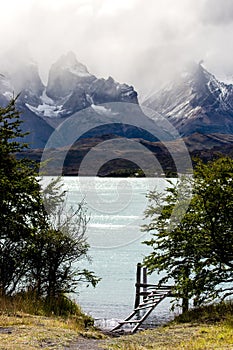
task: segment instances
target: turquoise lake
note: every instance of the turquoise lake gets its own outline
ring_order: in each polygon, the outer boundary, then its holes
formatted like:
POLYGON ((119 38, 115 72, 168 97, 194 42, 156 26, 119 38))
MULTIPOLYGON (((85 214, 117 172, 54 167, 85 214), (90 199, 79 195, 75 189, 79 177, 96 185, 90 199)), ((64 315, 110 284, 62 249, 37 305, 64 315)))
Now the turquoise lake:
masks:
MULTIPOLYGON (((84 177, 64 177, 64 188, 67 190, 68 204, 75 208, 81 200, 85 201, 88 215, 90 218, 86 233, 90 247, 89 254, 92 258, 92 263, 83 260, 79 265, 95 272, 101 279, 96 288, 82 284, 73 296, 81 306, 84 311, 94 317, 97 325, 104 327, 111 328, 117 320, 124 318, 132 311, 135 297, 135 276, 137 263, 142 261, 144 256, 150 252, 150 248, 141 243, 151 236, 141 231, 141 225, 145 223, 144 212, 148 204, 147 192, 155 188, 162 190, 167 186, 166 178, 114 178, 84 177)), ((174 315, 169 311, 171 299, 167 298, 156 308, 149 320, 153 325, 161 323, 174 315)), ((148 277, 151 283, 156 283, 158 276, 154 274, 148 277)))

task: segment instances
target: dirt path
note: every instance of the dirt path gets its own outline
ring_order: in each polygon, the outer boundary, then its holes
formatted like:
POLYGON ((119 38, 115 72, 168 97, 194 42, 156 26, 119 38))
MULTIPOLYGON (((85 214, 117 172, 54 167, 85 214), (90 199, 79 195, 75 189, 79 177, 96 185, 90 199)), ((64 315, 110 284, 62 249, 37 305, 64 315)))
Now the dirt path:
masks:
POLYGON ((71 344, 67 347, 64 348, 64 350, 101 350, 101 347, 99 347, 100 344, 105 342, 105 340, 81 338, 82 337, 78 338, 76 342, 71 344))

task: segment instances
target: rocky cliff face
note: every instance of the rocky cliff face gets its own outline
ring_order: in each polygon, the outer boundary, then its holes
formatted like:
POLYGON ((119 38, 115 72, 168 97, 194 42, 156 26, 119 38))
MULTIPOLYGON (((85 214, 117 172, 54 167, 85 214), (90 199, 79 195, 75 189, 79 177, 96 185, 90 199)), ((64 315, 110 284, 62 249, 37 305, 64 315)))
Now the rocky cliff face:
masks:
POLYGON ((85 66, 79 62, 77 60, 74 54, 71 52, 66 55, 64 55, 55 63, 52 66, 49 73, 48 84, 46 88, 46 92, 47 96, 55 100, 58 100, 66 97, 73 93, 76 89, 81 87, 85 88, 96 78, 90 74, 85 66))
POLYGON ((144 102, 144 105, 156 110, 170 120, 172 124, 176 127, 182 136, 186 136, 197 132, 205 134, 212 133, 218 133, 233 134, 233 86, 220 82, 211 74, 199 64, 193 64, 180 75, 177 80, 173 82, 154 94, 144 102))
POLYGON ((20 93, 17 102, 19 108, 22 112, 22 119, 24 120, 23 129, 31 133, 26 139, 34 148, 39 147, 44 147, 49 136, 57 125, 58 125, 66 118, 89 107, 93 117, 102 113, 107 113, 105 108, 98 108, 99 104, 111 102, 128 102, 138 104, 137 94, 133 87, 126 84, 120 84, 110 77, 107 79, 99 79, 88 71, 87 67, 78 61, 73 53, 69 52, 58 59, 51 67, 49 74, 48 83, 45 87, 39 76, 37 65, 31 60, 14 63, 13 59, 7 61, 7 64, 0 69, 0 104, 4 106, 14 96, 20 93))
POLYGON ((9 99, 12 95, 16 96, 16 95, 20 94, 20 99, 25 102, 31 103, 33 105, 37 104, 42 93, 44 89, 44 86, 41 80, 39 75, 38 68, 35 62, 31 60, 23 60, 13 63, 14 59, 12 56, 6 63, 1 64, 0 72, 1 76, 0 81, 0 93, 9 99))
POLYGON ((114 81, 115 80, 111 77, 107 78, 109 79, 95 79, 90 85, 88 89, 88 93, 92 100, 94 104, 98 104, 110 102, 127 102, 138 103, 137 96, 137 94, 133 88, 133 87, 126 84, 120 84, 114 81))
POLYGON ((6 67, 4 64, 0 74, 0 105, 5 107, 11 99, 19 94, 17 101, 17 106, 21 114, 21 118, 23 122, 21 126, 22 131, 29 134, 24 137, 24 142, 28 143, 30 147, 37 148, 43 148, 54 129, 50 125, 26 106, 28 105, 37 107, 40 102, 40 97, 44 90, 44 86, 39 76, 37 65, 31 61, 24 62, 20 62, 14 66, 10 65, 11 61, 6 67))
POLYGON ((69 52, 67 55, 63 55, 57 62, 52 65, 49 74, 48 84, 44 89, 37 104, 33 103, 34 104, 27 103, 28 108, 41 117, 54 118, 66 117, 85 108, 96 105, 109 102, 127 102, 138 103, 137 98, 137 94, 132 87, 125 84, 120 84, 114 81, 114 79, 110 77, 107 79, 99 79, 88 72, 87 67, 78 61, 73 53, 69 52))
MULTIPOLYGON (((142 127, 137 129, 123 123, 120 127, 116 121, 116 116, 128 114, 133 122, 135 118, 147 121, 138 104, 137 93, 132 86, 116 82, 112 77, 105 79, 98 78, 89 72, 86 66, 79 62, 71 51, 70 53, 62 56, 51 66, 47 87, 43 84, 40 78, 37 65, 32 61, 22 61, 16 64, 10 63, 0 66, 0 105, 4 106, 12 97, 20 93, 17 101, 18 107, 22 112, 23 130, 31 132, 26 140, 34 148, 43 148, 55 127, 71 115, 80 118, 80 122, 86 121, 86 108, 90 107, 87 113, 92 122, 97 120, 101 115, 109 118, 109 126, 102 127, 101 135, 111 134, 133 138, 139 138, 153 141, 149 133, 142 129, 145 123, 141 122, 142 127), (113 107, 99 105, 112 102, 120 102, 113 107), (127 102, 126 108, 121 102, 127 102)), ((183 138, 196 133, 208 135, 213 134, 233 134, 233 86, 220 82, 200 64, 191 64, 175 81, 154 93, 143 104, 166 117, 176 128, 183 138)), ((158 121, 154 119, 153 126, 151 119, 149 123, 151 128, 160 128, 158 121)), ((166 139, 166 130, 162 130, 157 134, 161 136, 160 140, 166 139)), ((89 136, 100 136, 99 132, 93 131, 89 136)), ((200 148, 200 141, 197 146, 200 148)))

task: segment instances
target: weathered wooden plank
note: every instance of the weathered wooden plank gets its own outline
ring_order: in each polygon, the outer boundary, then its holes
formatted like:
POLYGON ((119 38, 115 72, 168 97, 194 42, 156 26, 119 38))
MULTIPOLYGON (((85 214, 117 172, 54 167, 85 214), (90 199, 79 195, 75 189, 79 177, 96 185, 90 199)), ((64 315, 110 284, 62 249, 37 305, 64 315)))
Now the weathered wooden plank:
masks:
POLYGON ((167 289, 165 290, 170 289, 171 289, 175 286, 166 285, 163 285, 159 286, 155 284, 150 284, 146 283, 148 284, 142 283, 138 283, 138 282, 134 285, 136 286, 145 287, 143 286, 151 287, 159 289, 167 289))
POLYGON ((136 278, 136 282, 135 287, 136 285, 135 301, 134 308, 138 307, 138 306, 140 303, 140 292, 141 276, 141 265, 139 262, 137 265, 136 278))
POLYGON ((140 322, 140 318, 139 320, 133 320, 123 321, 119 321, 120 324, 130 324, 133 323, 131 324, 135 323, 139 323, 140 322))
POLYGON ((145 305, 150 303, 154 303, 158 301, 163 297, 161 296, 162 297, 153 298, 145 300, 143 301, 145 302, 140 303, 139 306, 141 305, 145 305))
POLYGON ((155 307, 159 304, 158 303, 154 303, 156 304, 147 305, 140 307, 139 307, 136 309, 134 310, 139 311, 153 307, 155 307))
POLYGON ((120 323, 111 330, 114 331, 120 328, 125 324, 136 324, 132 330, 133 334, 134 333, 155 308, 164 298, 173 296, 171 291, 174 286, 166 285, 159 285, 147 283, 147 272, 146 268, 143 268, 143 281, 141 284, 141 272, 142 266, 139 262, 137 265, 136 280, 135 287, 136 287, 134 311, 124 320, 118 322, 120 323), (143 316, 139 319, 132 319, 137 315, 139 315, 139 312, 144 309, 148 309, 143 316), (143 300, 140 304, 140 297, 143 297, 143 300))
POLYGON ((118 325, 113 328, 112 331, 114 331, 120 328, 121 328, 122 324, 122 322, 124 323, 126 320, 126 322, 132 318, 137 312, 135 309, 124 321, 122 321, 120 321, 118 325))
POLYGON ((150 314, 159 303, 160 302, 166 297, 165 295, 163 299, 162 297, 161 300, 154 306, 149 309, 141 319, 139 323, 133 328, 132 333, 135 333, 140 326, 144 321, 150 314))
MULTIPOLYGON (((143 285, 144 283, 143 289, 143 293, 147 293, 147 268, 144 267, 143 270, 143 285)), ((143 299, 145 299, 145 295, 143 295, 143 299)), ((140 295, 142 295, 141 292, 140 295)))

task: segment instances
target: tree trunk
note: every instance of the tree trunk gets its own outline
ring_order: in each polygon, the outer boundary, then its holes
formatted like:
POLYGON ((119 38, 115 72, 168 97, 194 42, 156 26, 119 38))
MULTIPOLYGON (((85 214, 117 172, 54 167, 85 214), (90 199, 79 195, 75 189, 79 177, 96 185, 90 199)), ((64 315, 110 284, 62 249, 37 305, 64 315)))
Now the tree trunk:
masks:
POLYGON ((182 299, 182 313, 187 312, 189 309, 189 298, 185 297, 182 299))
POLYGON ((185 266, 184 269, 184 278, 185 286, 183 290, 182 307, 182 311, 183 313, 188 311, 189 309, 189 296, 188 298, 189 292, 188 294, 189 290, 187 283, 189 279, 190 274, 190 270, 188 266, 185 266))

